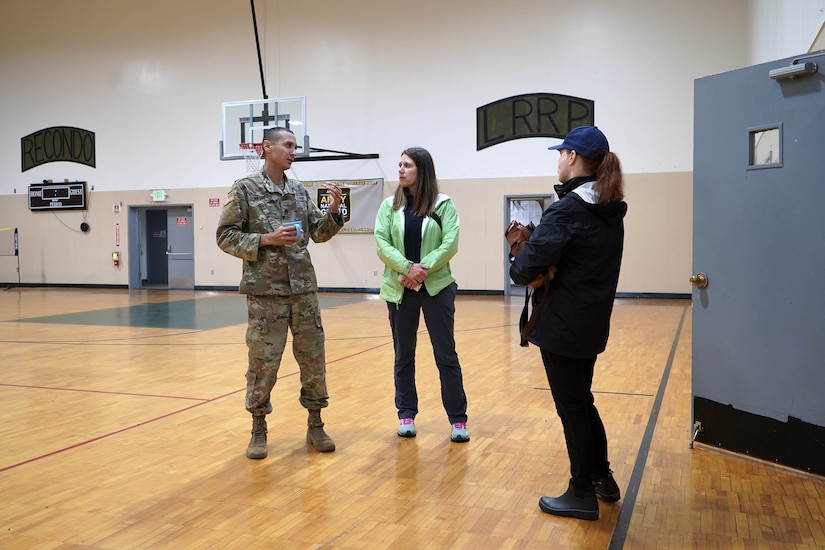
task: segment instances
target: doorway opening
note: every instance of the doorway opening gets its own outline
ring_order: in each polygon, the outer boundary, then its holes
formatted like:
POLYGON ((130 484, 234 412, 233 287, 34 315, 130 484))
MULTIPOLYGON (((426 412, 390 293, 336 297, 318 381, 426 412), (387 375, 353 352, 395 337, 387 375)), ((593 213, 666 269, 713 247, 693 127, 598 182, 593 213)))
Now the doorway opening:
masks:
POLYGON ((194 232, 193 205, 129 206, 129 241, 128 245, 129 259, 129 289, 147 288, 154 289, 194 289, 194 232))
MULTIPOLYGON (((548 194, 546 195, 505 195, 504 200, 504 229, 513 219, 524 225, 531 223, 539 224, 543 211, 554 201, 554 195, 548 194)), ((504 245, 503 263, 504 267, 504 295, 508 296, 512 294, 524 293, 525 287, 514 283, 509 275, 509 252, 506 241, 503 241, 504 245)))

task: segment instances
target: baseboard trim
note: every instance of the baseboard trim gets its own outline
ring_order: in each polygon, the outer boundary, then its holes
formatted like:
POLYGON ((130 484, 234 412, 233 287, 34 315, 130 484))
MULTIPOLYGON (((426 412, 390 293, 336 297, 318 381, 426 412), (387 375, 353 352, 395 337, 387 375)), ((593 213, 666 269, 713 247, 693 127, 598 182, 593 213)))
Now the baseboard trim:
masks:
MULTIPOLYGON (((32 288, 76 288, 99 289, 129 289, 128 285, 116 284, 89 284, 57 283, 32 283, 0 282, 0 286, 6 290, 17 287, 32 288)), ((633 293, 617 292, 616 299, 690 299, 692 294, 668 293, 633 293)), ((323 287, 319 287, 319 292, 356 293, 375 294, 379 293, 380 288, 323 287)), ((458 289, 457 294, 464 295, 504 296, 504 290, 488 290, 458 289)), ((238 285, 196 285, 193 290, 198 291, 238 291, 238 285)), ((141 288, 141 290, 181 290, 152 287, 150 288, 141 288)))
POLYGON ((693 296, 689 293, 644 293, 622 292, 616 292, 616 299, 627 299, 631 298, 646 299, 683 299, 690 300, 693 296))
POLYGON ((702 397, 694 396, 694 422, 701 422, 702 429, 697 438, 697 442, 754 457, 802 471, 819 475, 825 475, 825 427, 805 422, 790 416, 786 422, 735 409, 732 405, 725 405, 702 397))
POLYGON ((0 283, 6 290, 13 288, 73 288, 96 289, 128 289, 128 285, 108 284, 85 284, 63 283, 0 283))

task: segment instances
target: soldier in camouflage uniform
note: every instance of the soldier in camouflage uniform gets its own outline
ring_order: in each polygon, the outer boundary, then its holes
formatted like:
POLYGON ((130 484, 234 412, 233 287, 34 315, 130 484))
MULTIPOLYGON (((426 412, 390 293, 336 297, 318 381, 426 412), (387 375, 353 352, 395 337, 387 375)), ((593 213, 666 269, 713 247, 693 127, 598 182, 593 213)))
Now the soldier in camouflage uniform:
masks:
POLYGON ((289 129, 273 128, 265 131, 263 143, 264 166, 261 172, 236 181, 226 198, 217 231, 217 244, 224 251, 243 260, 243 273, 238 291, 247 295, 248 321, 246 340, 248 351, 247 389, 245 406, 252 416, 252 434, 246 457, 258 459, 267 457, 265 416, 273 411, 270 396, 275 384, 289 329, 293 337, 293 352, 300 369, 301 385, 300 402, 308 411, 307 441, 318 451, 327 452, 335 449, 334 441, 324 432, 319 410, 328 406, 328 396, 325 378, 325 359, 324 338, 317 293, 317 280, 307 247, 309 237, 316 242, 324 242, 332 238, 343 226, 343 216, 339 213, 342 191, 331 183, 324 184, 331 198, 329 212, 325 215, 312 200, 301 182, 287 178, 284 172, 290 168, 297 152, 296 138, 289 129), (297 221, 302 223, 302 233, 287 223, 297 221))

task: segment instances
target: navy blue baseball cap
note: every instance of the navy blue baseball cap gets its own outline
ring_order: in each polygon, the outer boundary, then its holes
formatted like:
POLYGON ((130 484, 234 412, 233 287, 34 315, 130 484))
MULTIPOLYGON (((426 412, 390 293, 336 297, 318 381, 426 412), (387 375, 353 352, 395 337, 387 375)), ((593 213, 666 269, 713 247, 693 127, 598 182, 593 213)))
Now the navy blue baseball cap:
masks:
POLYGON ((555 150, 564 149, 576 151, 576 153, 587 158, 597 160, 601 160, 609 150, 609 146, 608 141, 604 134, 595 126, 580 126, 570 131, 561 144, 549 147, 548 150, 555 150))

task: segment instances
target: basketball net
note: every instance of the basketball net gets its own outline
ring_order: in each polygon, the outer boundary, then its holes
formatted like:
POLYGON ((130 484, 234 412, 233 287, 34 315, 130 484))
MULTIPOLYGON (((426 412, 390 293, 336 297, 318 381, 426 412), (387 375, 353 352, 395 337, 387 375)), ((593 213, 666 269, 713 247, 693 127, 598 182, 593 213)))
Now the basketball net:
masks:
POLYGON ((263 150, 263 143, 245 142, 240 144, 240 147, 243 151, 246 168, 246 175, 255 174, 261 171, 263 164, 262 156, 263 150))

